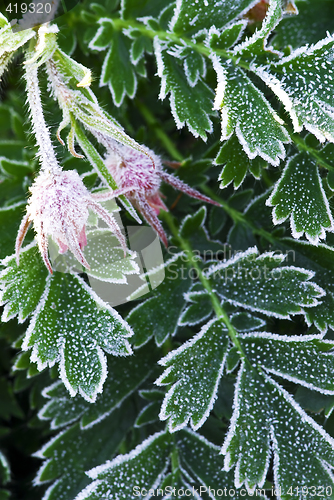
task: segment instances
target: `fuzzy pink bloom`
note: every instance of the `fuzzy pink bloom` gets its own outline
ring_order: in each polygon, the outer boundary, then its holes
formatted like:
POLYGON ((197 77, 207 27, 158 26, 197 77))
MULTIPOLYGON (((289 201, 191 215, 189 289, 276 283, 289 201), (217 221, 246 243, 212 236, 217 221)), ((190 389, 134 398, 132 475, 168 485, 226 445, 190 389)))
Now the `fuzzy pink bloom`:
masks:
POLYGON ((30 189, 31 195, 27 207, 27 212, 21 223, 16 241, 16 254, 17 264, 19 264, 19 255, 22 244, 30 223, 33 223, 40 252, 47 267, 52 275, 52 268, 48 256, 48 239, 49 235, 58 244, 60 253, 64 253, 69 249, 83 266, 90 269, 82 251, 83 247, 87 244, 85 231, 90 209, 97 213, 108 225, 115 234, 126 253, 126 241, 117 223, 110 213, 97 203, 84 185, 80 177, 76 171, 63 171, 59 168, 51 173, 46 171, 41 172, 30 189))
POLYGON ((157 216, 161 208, 162 210, 169 211, 162 200, 162 195, 159 190, 162 181, 168 183, 178 190, 182 191, 190 196, 215 205, 220 206, 220 204, 203 195, 199 192, 186 184, 176 177, 165 172, 162 165, 161 159, 152 151, 146 148, 148 155, 126 146, 116 144, 105 159, 105 163, 119 189, 110 194, 101 195, 100 199, 106 199, 124 194, 140 212, 149 224, 155 229, 163 243, 167 246, 167 238, 163 228, 157 216))

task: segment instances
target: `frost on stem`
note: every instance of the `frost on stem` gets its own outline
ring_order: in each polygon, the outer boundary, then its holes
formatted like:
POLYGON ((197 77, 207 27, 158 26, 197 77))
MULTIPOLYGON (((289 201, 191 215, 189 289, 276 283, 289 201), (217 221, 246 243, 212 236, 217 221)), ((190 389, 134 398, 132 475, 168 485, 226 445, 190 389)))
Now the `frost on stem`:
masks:
POLYGON ((126 241, 117 223, 111 214, 95 201, 83 183, 76 171, 63 171, 59 168, 56 172, 41 172, 30 189, 31 195, 27 208, 27 212, 21 223, 15 245, 17 264, 19 263, 19 255, 22 244, 30 223, 33 223, 40 252, 51 275, 53 271, 48 256, 48 236, 52 237, 58 245, 60 253, 64 253, 69 249, 83 266, 89 269, 89 266, 83 254, 82 249, 87 244, 85 230, 90 208, 99 215, 108 225, 119 241, 124 251, 127 252, 126 241))
POLYGON ((163 228, 157 216, 161 209, 168 211, 168 209, 162 200, 163 196, 159 190, 162 182, 163 181, 194 198, 219 206, 219 204, 189 186, 176 177, 167 173, 163 169, 161 159, 152 151, 146 148, 147 154, 142 153, 139 151, 126 146, 120 145, 115 142, 111 151, 109 150, 105 160, 106 165, 117 185, 119 188, 111 193, 103 193, 95 195, 98 200, 107 199, 122 195, 126 196, 158 234, 163 243, 167 246, 167 238, 163 228), (151 158, 155 159, 153 164, 151 158))

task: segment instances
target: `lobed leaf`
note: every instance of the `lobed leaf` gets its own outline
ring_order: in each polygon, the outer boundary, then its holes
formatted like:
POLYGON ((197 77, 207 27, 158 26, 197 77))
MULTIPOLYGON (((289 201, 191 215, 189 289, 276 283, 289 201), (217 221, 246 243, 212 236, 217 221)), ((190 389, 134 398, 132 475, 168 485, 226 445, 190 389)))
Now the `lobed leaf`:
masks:
POLYGON ((190 74, 187 77, 182 67, 178 62, 176 58, 170 55, 171 45, 166 42, 161 42, 157 36, 154 40, 154 47, 158 68, 158 75, 161 79, 161 88, 159 98, 164 99, 170 92, 170 103, 173 116, 178 129, 182 129, 186 123, 190 131, 195 137, 200 137, 205 141, 207 137, 207 133, 211 133, 213 129, 209 115, 212 114, 212 102, 213 94, 207 85, 199 78, 195 86, 190 86, 188 81, 190 74))
POLYGON ((280 224, 290 217, 290 221, 291 231, 294 238, 299 239, 304 233, 309 241, 315 245, 319 244, 319 239, 324 239, 326 236, 325 230, 333 232, 334 228, 334 224, 332 215, 327 198, 322 185, 317 165, 310 155, 306 151, 296 155, 289 159, 281 177, 275 186, 273 191, 266 203, 269 206, 273 206, 273 221, 275 225, 280 224))
POLYGON ((232 417, 229 431, 221 451, 225 454, 225 470, 229 470, 235 465, 235 484, 237 488, 244 484, 249 493, 253 493, 256 486, 262 487, 265 481, 270 462, 271 449, 274 455, 274 473, 275 489, 280 492, 281 498, 289 498, 289 490, 296 500, 304 499, 306 490, 310 492, 310 487, 333 487, 333 480, 329 471, 334 465, 333 439, 313 420, 302 410, 288 393, 266 374, 252 368, 243 362, 239 372, 236 388, 234 404, 234 412, 232 417))
POLYGON ((170 449, 170 436, 165 432, 160 432, 155 434, 147 439, 128 454, 124 455, 120 455, 112 461, 108 461, 103 465, 98 466, 87 473, 93 482, 80 493, 75 500, 82 500, 87 499, 94 500, 119 498, 131 498, 143 489, 150 490, 154 490, 159 484, 168 466, 170 449))
POLYGON ((134 412, 131 406, 126 405, 115 411, 108 417, 91 428, 83 430, 78 422, 67 428, 48 441, 35 456, 45 460, 35 479, 34 484, 39 485, 52 481, 44 496, 44 500, 65 500, 72 499, 90 482, 84 471, 97 465, 115 455, 121 442, 134 423, 134 412))
POLYGON ((111 354, 118 356, 123 356, 131 354, 131 349, 126 338, 133 334, 129 326, 119 315, 116 311, 99 299, 81 278, 66 274, 56 273, 48 279, 46 290, 31 321, 22 346, 23 351, 32 348, 31 361, 36 362, 39 370, 43 369, 47 366, 53 366, 56 362, 60 362, 60 376, 72 397, 78 392, 89 402, 94 402, 98 393, 101 392, 107 375, 105 356, 102 349, 111 354))
POLYGON ((197 335, 174 351, 170 352, 167 356, 160 360, 159 364, 167 368, 156 382, 159 386, 174 383, 166 395, 161 408, 160 416, 161 420, 169 419, 169 431, 173 432, 185 427, 189 420, 194 431, 203 425, 213 407, 217 394, 218 386, 224 366, 229 345, 229 339, 226 329, 219 319, 213 319, 206 324, 197 335))
POLYGON ((334 143, 334 95, 332 62, 334 49, 334 39, 331 35, 314 45, 302 47, 296 50, 280 61, 271 65, 269 69, 262 67, 254 67, 255 71, 272 90, 283 104, 286 110, 290 115, 295 132, 301 132, 304 127, 310 132, 315 135, 320 142, 329 141, 334 143))
MULTIPOLYGON (((175 335, 178 325, 178 320, 185 302, 183 295, 190 288, 191 281, 186 265, 187 259, 184 253, 179 253, 167 261, 164 265, 154 269, 145 275, 149 277, 151 284, 157 275, 157 279, 162 270, 166 275, 162 283, 158 287, 153 289, 149 298, 143 302, 139 303, 129 314, 126 319, 133 329, 136 334, 133 340, 135 348, 147 343, 154 335, 157 346, 161 346, 169 336, 175 335)), ((140 295, 140 288, 135 293, 129 297, 129 301, 140 295)), ((148 287, 145 283, 144 287, 148 287)))
POLYGON ((177 0, 173 18, 170 24, 170 30, 180 35, 191 36, 202 30, 208 30, 213 26, 219 29, 225 26, 235 19, 243 14, 257 3, 257 0, 213 0, 210 4, 210 9, 206 0, 200 0, 196 3, 191 0, 177 0))
POLYGON ((156 361, 156 351, 144 349, 138 351, 128 359, 112 357, 108 356, 107 360, 108 376, 104 385, 103 393, 99 395, 93 405, 77 396, 73 398, 69 396, 62 383, 57 382, 46 388, 42 391, 43 396, 50 400, 43 406, 38 415, 41 420, 52 419, 51 428, 56 429, 80 419, 80 425, 81 429, 89 428, 106 418, 148 378, 156 361))
POLYGON ((238 189, 244 180, 248 170, 252 173, 255 178, 259 179, 261 175, 261 171, 266 165, 265 161, 261 158, 257 157, 252 160, 248 157, 235 135, 233 135, 220 149, 215 160, 215 165, 225 164, 225 165, 219 176, 218 180, 221 181, 220 188, 225 188, 234 180, 234 189, 238 189))
POLYGON ((0 274, 0 286, 1 290, 0 297, 0 304, 5 306, 2 315, 1 320, 5 322, 18 315, 18 323, 23 323, 36 309, 45 290, 48 272, 45 266, 35 243, 32 243, 20 251, 20 261, 17 267, 16 256, 10 256, 0 262, 6 267, 0 274))
POLYGON ((315 275, 310 271, 292 266, 280 267, 286 256, 268 252, 258 256, 257 248, 249 248, 246 252, 238 253, 233 259, 211 266, 205 274, 211 282, 217 294, 223 299, 232 304, 279 318, 289 318, 291 314, 300 314, 304 312, 304 308, 318 305, 318 299, 324 295, 324 291, 317 285, 309 281, 315 275))
POLYGON ((282 121, 261 92, 252 82, 243 70, 227 62, 223 68, 217 55, 213 53, 212 58, 218 81, 214 109, 221 110, 222 141, 230 138, 234 131, 248 158, 253 159, 258 155, 273 165, 278 165, 281 159, 285 157, 285 149, 283 144, 290 142, 290 138, 285 128, 282 121))

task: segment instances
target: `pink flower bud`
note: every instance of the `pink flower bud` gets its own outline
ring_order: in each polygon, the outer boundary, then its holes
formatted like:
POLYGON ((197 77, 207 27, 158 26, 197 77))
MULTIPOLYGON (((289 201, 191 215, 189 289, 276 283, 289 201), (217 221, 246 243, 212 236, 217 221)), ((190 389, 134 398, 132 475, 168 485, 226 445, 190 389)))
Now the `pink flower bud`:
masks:
POLYGON ((120 229, 112 215, 94 200, 76 171, 63 171, 59 169, 52 172, 42 171, 30 188, 31 196, 28 202, 26 214, 21 223, 16 241, 16 252, 17 264, 19 260, 19 252, 30 223, 33 223, 40 252, 48 269, 52 274, 52 268, 48 256, 48 239, 49 235, 58 245, 60 253, 64 253, 69 249, 83 266, 90 269, 82 251, 83 247, 87 244, 85 230, 89 214, 89 208, 95 212, 106 222, 117 237, 126 253, 126 242, 120 229))
POLYGON ((175 188, 189 195, 190 196, 215 205, 220 206, 220 204, 203 195, 183 182, 178 178, 165 172, 162 165, 161 159, 152 151, 145 147, 147 155, 135 149, 115 143, 113 150, 109 152, 105 159, 105 163, 117 185, 118 189, 109 195, 101 195, 95 199, 105 199, 125 194, 146 220, 155 230, 165 245, 167 247, 167 238, 163 228, 157 216, 159 213, 160 209, 168 210, 162 200, 163 196, 159 190, 162 181, 167 182, 175 188))

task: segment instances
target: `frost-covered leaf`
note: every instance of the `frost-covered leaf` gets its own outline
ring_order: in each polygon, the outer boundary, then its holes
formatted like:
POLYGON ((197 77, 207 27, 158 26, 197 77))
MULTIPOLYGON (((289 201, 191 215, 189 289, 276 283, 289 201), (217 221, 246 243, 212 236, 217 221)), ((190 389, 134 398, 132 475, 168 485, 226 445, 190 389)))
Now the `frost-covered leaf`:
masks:
POLYGON ((9 482, 10 478, 10 466, 8 461, 4 454, 0 451, 0 485, 4 485, 9 482))
POLYGON ((222 30, 217 30, 216 26, 212 26, 209 31, 207 38, 207 42, 210 48, 215 52, 218 50, 227 49, 234 45, 239 39, 242 35, 247 25, 247 20, 241 20, 243 21, 238 21, 222 30))
POLYGON ((255 368, 261 366, 268 372, 325 394, 334 394, 334 381, 332 376, 334 369, 334 358, 333 351, 334 343, 331 341, 320 340, 318 336, 311 336, 289 337, 272 334, 266 332, 260 333, 256 333, 242 334, 240 341, 248 360, 255 368))
POLYGON ((8 22, 6 18, 0 13, 1 18, 0 41, 0 68, 2 62, 7 54, 11 54, 18 50, 22 46, 36 34, 33 29, 27 29, 13 33, 11 25, 8 22))
POLYGON ((315 272, 314 281, 325 290, 326 295, 321 298, 321 303, 313 307, 308 308, 305 312, 306 321, 310 326, 313 322, 317 328, 324 334, 327 330, 328 325, 334 330, 334 251, 332 247, 321 244, 316 247, 309 243, 284 238, 280 243, 284 243, 284 251, 291 254, 288 256, 291 257, 295 265, 302 266, 315 272))
POLYGON ((289 314, 302 314, 304 307, 310 307, 318 304, 318 299, 324 295, 324 291, 317 285, 309 281, 315 274, 305 269, 291 266, 279 266, 285 259, 285 255, 279 255, 269 252, 259 255, 256 248, 250 248, 245 252, 239 253, 231 260, 219 263, 210 267, 206 274, 212 283, 215 290, 221 298, 232 304, 280 318, 289 318, 289 314))
POLYGON ((97 393, 101 392, 107 375, 105 356, 102 349, 111 354, 118 356, 124 356, 132 353, 126 337, 133 335, 130 327, 119 315, 116 311, 99 299, 81 278, 67 274, 55 273, 48 281, 46 290, 31 321, 22 346, 23 351, 32 348, 31 360, 37 363, 38 369, 42 370, 47 366, 53 366, 56 362, 60 362, 60 376, 72 397, 78 392, 86 399, 91 402, 95 401, 97 393))
POLYGON ((282 0, 271 0, 264 20, 260 29, 257 29, 254 34, 239 45, 234 49, 234 53, 241 56, 244 59, 248 59, 252 61, 258 56, 262 56, 268 57, 270 53, 270 50, 267 46, 267 39, 282 18, 283 14, 283 4, 282 0))
POLYGON ((104 50, 110 46, 102 67, 100 82, 100 86, 108 85, 110 91, 112 95, 114 103, 117 107, 121 105, 126 95, 133 99, 136 92, 137 85, 137 81, 133 67, 130 58, 130 41, 120 32, 113 28, 112 20, 108 18, 101 18, 99 21, 100 26, 96 34, 89 44, 90 50, 104 50))
POLYGON ((171 449, 170 440, 170 435, 165 432, 161 432, 151 436, 129 453, 125 455, 120 455, 112 461, 108 461, 103 465, 98 466, 87 473, 93 482, 80 493, 75 500, 82 500, 86 499, 93 500, 107 500, 136 497, 142 489, 153 490, 158 487, 167 468, 169 460, 169 454, 171 449))
POLYGON ((252 160, 248 157, 235 135, 233 135, 221 148, 215 160, 215 164, 219 165, 224 163, 225 165, 217 180, 221 181, 220 188, 224 188, 234 181, 234 189, 237 189, 242 183, 246 175, 248 170, 252 173, 255 178, 260 178, 262 168, 265 167, 266 163, 262 158, 257 157, 252 160))
POLYGON ((195 325, 205 320, 210 317, 213 311, 213 306, 210 297, 207 293, 202 293, 192 294, 190 292, 185 294, 185 298, 190 302, 186 307, 182 313, 179 320, 179 325, 182 326, 188 325, 191 326, 195 325))
POLYGON ((124 404, 119 410, 115 410, 110 416, 91 428, 82 430, 78 422, 58 434, 43 446, 41 450, 34 455, 45 460, 35 480, 36 486, 45 482, 54 481, 45 493, 44 500, 64 500, 73 499, 89 482, 85 471, 100 464, 114 456, 122 440, 133 424, 135 415, 132 407, 124 404))
POLYGON ((28 316, 34 312, 44 292, 46 285, 46 280, 48 273, 36 245, 32 243, 20 252, 20 256, 19 267, 17 265, 15 256, 10 256, 0 262, 5 268, 0 275, 0 286, 1 290, 0 297, 0 304, 5 306, 1 317, 2 321, 8 321, 17 315, 20 323, 24 322, 28 316))
POLYGON ((159 390, 143 390, 139 393, 144 399, 148 400, 148 404, 140 411, 136 420, 135 425, 136 427, 140 427, 159 420, 159 414, 162 401, 165 393, 159 390))
POLYGON ((197 429, 202 426, 211 411, 217 395, 217 391, 226 358, 229 343, 227 331, 219 319, 214 319, 207 323, 194 338, 185 343, 176 350, 171 352, 158 363, 167 368, 156 382, 159 386, 174 383, 165 397, 160 414, 161 420, 169 419, 169 428, 172 433, 186 426, 189 420, 193 429, 197 429))
POLYGON ((233 327, 238 331, 243 332, 256 330, 263 327, 265 325, 265 321, 257 317, 245 312, 240 312, 231 315, 230 320, 233 327))
POLYGON ((187 81, 187 77, 182 66, 178 62, 177 58, 169 54, 172 48, 167 42, 162 42, 156 37, 154 41, 154 47, 158 68, 158 74, 161 79, 161 88, 159 98, 164 99, 170 92, 170 103, 173 116, 178 129, 180 129, 186 124, 192 134, 196 137, 200 137, 205 141, 208 133, 212 133, 212 123, 209 117, 212 112, 212 104, 213 96, 212 92, 206 84, 199 78, 195 86, 191 87, 187 81))
POLYGON ((298 9, 298 16, 289 17, 283 18, 279 25, 275 30, 275 36, 273 42, 274 46, 280 48, 290 45, 295 49, 306 44, 315 43, 326 37, 326 31, 334 32, 334 3, 330 0, 317 0, 315 3, 314 0, 296 0, 296 5, 298 9))
MULTIPOLYGON (((178 325, 178 320, 184 306, 185 300, 183 295, 190 288, 191 280, 186 266, 187 262, 187 257, 182 253, 174 256, 163 265, 165 277, 163 282, 151 292, 151 297, 137 305, 130 313, 126 319, 133 329, 135 334, 133 341, 136 348, 148 342, 154 336, 158 346, 162 345, 168 336, 175 335, 178 325)), ((162 271, 160 267, 151 271, 147 274, 152 282, 154 275, 162 271)), ((129 299, 135 298, 135 295, 140 296, 140 289, 137 289, 134 296, 130 296, 129 299)))
MULTIPOLYGON (((222 247, 222 243, 216 240, 211 240, 205 225, 207 214, 207 206, 202 206, 196 213, 187 215, 182 221, 179 230, 179 236, 184 239, 187 239, 193 249, 193 253, 198 256, 202 255, 204 260, 212 260, 219 255, 221 255, 222 247)), ((224 210, 220 207, 221 212, 224 210)))
POLYGON ((182 53, 184 60, 183 66, 185 75, 190 86, 193 87, 197 84, 200 78, 204 78, 206 74, 206 65, 204 57, 200 53, 195 50, 190 48, 191 47, 187 47, 182 53))
POLYGON ((208 30, 213 26, 219 29, 225 26, 236 18, 243 14, 255 4, 258 0, 214 0, 209 3, 208 0, 199 0, 197 3, 192 0, 177 0, 173 18, 170 24, 170 29, 175 33, 190 36, 201 30, 208 30))
POLYGON ((283 144, 290 141, 289 135, 283 125, 282 121, 261 92, 251 81, 242 69, 226 63, 222 66, 218 57, 214 53, 212 57, 214 66, 217 73, 218 85, 216 90, 215 109, 221 110, 222 135, 221 140, 229 139, 235 132, 245 152, 251 160, 258 156, 274 165, 278 165, 281 159, 285 157, 285 149, 283 144))
MULTIPOLYGON (((189 430, 183 430, 177 436, 177 442, 181 466, 197 480, 202 487, 201 494, 202 495, 210 490, 210 498, 214 499, 218 499, 223 496, 225 489, 232 494, 235 490, 234 479, 234 475, 232 471, 226 472, 222 469, 224 460, 220 453, 219 447, 214 445, 202 436, 189 430)), ((264 491, 256 491, 256 497, 262 500, 267 499, 264 491)), ((244 491, 239 493, 240 497, 250 500, 253 496, 244 491)))
MULTIPOLYGON (((95 278, 101 281, 113 283, 120 283, 127 284, 127 275, 138 274, 140 269, 136 260, 138 254, 129 251, 126 257, 124 257, 124 250, 119 246, 119 242, 109 229, 100 228, 87 231, 87 244, 84 249, 84 255, 91 269, 86 269, 82 268, 87 275, 95 278)), ((53 266, 55 270, 65 272, 75 272, 79 269, 75 257, 71 254, 65 255, 59 255, 55 261, 53 266)))
POLYGON ((288 161, 283 173, 266 204, 274 207, 273 212, 273 221, 275 225, 282 223, 290 216, 291 231, 294 238, 300 238, 304 233, 310 242, 317 245, 320 238, 324 239, 326 236, 325 230, 330 231, 334 231, 334 224, 333 219, 327 198, 322 185, 317 165, 308 153, 304 152, 294 156, 288 161))
POLYGON ((135 391, 150 374, 157 358, 154 349, 145 349, 139 350, 129 358, 117 358, 108 356, 107 361, 108 376, 104 385, 103 393, 97 397, 94 405, 92 405, 78 396, 71 398, 61 382, 57 382, 43 390, 43 396, 49 399, 38 414, 39 418, 43 420, 52 419, 51 428, 56 429, 80 419, 80 425, 82 429, 90 427, 107 417, 112 412, 119 407, 121 403, 135 391))
POLYGON ((224 443, 222 451, 225 455, 225 469, 228 470, 235 466, 235 484, 238 488, 244 483, 249 492, 253 492, 256 485, 262 487, 265 481, 272 451, 274 455, 274 474, 275 488, 281 492, 281 498, 305 499, 305 488, 302 492, 302 487, 333 487, 333 482, 328 469, 334 466, 334 440, 313 420, 302 410, 288 393, 266 374, 257 370, 243 362, 239 372, 236 388, 234 404, 234 410, 228 434, 224 443), (293 497, 289 496, 289 487, 293 497))
POLYGON ((334 52, 334 38, 329 35, 315 45, 303 47, 297 50, 277 63, 271 65, 270 69, 257 67, 253 69, 272 90, 282 102, 286 110, 290 115, 295 132, 301 132, 304 127, 310 132, 315 135, 320 142, 327 140, 334 143, 334 94, 332 61, 334 52))

